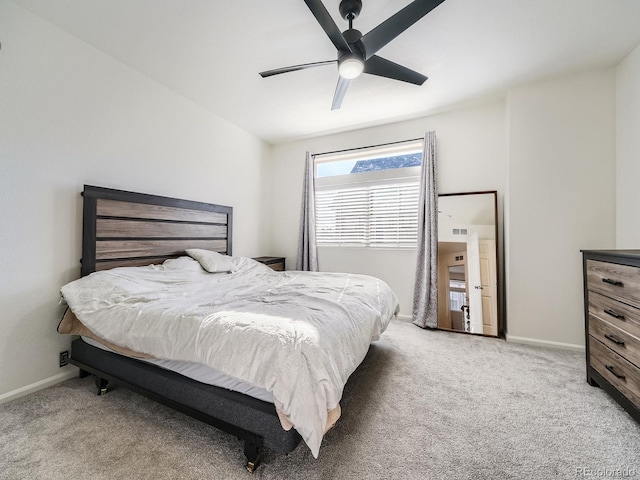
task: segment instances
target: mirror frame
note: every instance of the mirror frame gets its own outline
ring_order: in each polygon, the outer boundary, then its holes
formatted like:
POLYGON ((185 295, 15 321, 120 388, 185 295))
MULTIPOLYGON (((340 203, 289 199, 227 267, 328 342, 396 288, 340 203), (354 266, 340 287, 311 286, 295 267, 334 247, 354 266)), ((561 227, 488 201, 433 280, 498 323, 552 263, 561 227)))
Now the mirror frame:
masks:
MULTIPOLYGON (((497 190, 486 190, 484 191, 458 192, 450 193, 438 193, 438 200, 442 197, 464 196, 490 194, 494 196, 494 219, 495 233, 496 277, 497 327, 497 337, 500 338, 504 337, 504 328, 502 303, 503 299, 503 291, 500 256, 499 227, 498 221, 499 217, 498 210, 498 194, 497 190)), ((457 330, 443 329, 441 330, 463 333, 468 333, 457 330)), ((438 234, 440 227, 438 223, 438 234)))

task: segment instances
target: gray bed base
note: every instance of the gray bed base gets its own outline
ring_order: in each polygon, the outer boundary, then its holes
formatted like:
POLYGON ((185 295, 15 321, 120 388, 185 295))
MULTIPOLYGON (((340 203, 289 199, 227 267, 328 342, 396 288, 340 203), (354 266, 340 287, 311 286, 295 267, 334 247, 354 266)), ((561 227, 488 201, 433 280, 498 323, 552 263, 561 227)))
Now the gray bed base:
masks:
POLYGON ((81 369, 81 375, 91 374, 95 376, 99 395, 105 394, 108 388, 114 385, 120 385, 236 436, 244 442, 244 453, 247 459, 246 467, 251 473, 258 466, 261 447, 265 447, 280 453, 288 453, 295 449, 302 437, 293 429, 285 431, 282 427, 273 404, 233 391, 199 382, 179 374, 148 363, 103 350, 88 344, 80 339, 72 341, 71 363, 81 369))

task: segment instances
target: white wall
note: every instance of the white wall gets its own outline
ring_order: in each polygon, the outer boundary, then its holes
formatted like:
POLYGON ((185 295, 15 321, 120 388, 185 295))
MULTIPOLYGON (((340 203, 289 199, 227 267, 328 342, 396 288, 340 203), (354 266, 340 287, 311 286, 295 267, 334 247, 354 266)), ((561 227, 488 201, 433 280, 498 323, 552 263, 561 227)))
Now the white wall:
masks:
POLYGON ((271 150, 261 141, 11 3, 2 1, 0 5, 1 48, 0 53, 0 305, 0 402, 73 373, 73 367, 58 368, 58 352, 69 348, 69 337, 56 334, 55 330, 63 309, 58 305, 59 289, 65 283, 78 277, 81 252, 81 191, 84 183, 234 206, 234 253, 252 256, 269 254, 269 203, 268 160, 271 150))
POLYGON ((616 137, 617 161, 617 228, 616 247, 622 249, 640 249, 640 45, 619 64, 616 70, 616 117, 617 133, 616 137))
POLYGON ((569 77, 512 90, 508 95, 509 165, 508 192, 504 202, 508 205, 505 221, 508 339, 513 340, 577 346, 584 345, 584 330, 581 249, 614 248, 615 242, 615 81, 613 69, 569 77))
MULTIPOLYGON (((504 108, 503 101, 420 119, 338 134, 319 137, 278 145, 273 148, 273 239, 273 254, 287 256, 287 268, 295 268, 305 150, 318 153, 422 137, 426 131, 435 130, 437 137, 437 152, 439 159, 439 189, 441 193, 487 190, 498 190, 500 199, 506 180, 506 162, 504 108)), ((415 249, 395 251, 325 247, 319 249, 319 265, 321 271, 342 271, 374 275, 386 281, 398 295, 401 306, 401 315, 411 315, 416 253, 415 249)))

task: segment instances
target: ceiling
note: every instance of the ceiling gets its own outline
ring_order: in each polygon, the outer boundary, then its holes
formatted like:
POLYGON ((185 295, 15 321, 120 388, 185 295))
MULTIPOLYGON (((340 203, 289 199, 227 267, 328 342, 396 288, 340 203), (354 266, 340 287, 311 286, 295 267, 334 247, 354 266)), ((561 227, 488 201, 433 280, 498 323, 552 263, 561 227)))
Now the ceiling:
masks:
MULTIPOLYGON (((336 51, 303 0, 12 0, 19 5, 212 112, 271 143, 416 118, 464 105, 501 98, 510 87, 572 73, 615 65, 640 43, 640 0, 447 0, 385 47, 378 54, 430 77, 422 87, 367 75, 352 81, 340 110, 330 111, 337 75, 336 67, 326 66, 262 79, 257 72, 285 66, 335 59, 336 51)), ((411 2, 407 0, 363 0, 362 12, 353 26, 365 33, 411 2)), ((339 0, 323 0, 341 31, 348 27, 338 14, 339 0)))

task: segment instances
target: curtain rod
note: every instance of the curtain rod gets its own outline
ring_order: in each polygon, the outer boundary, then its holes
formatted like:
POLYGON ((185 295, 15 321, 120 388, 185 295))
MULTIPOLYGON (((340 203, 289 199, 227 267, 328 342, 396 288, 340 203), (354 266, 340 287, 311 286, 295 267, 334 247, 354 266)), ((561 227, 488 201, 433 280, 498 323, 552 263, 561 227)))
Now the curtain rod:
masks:
POLYGON ((381 147, 411 142, 420 141, 424 140, 424 136, 420 138, 411 139, 399 141, 380 144, 359 147, 339 150, 319 153, 313 153, 312 156, 318 156, 334 154, 354 151, 372 148, 381 147))

